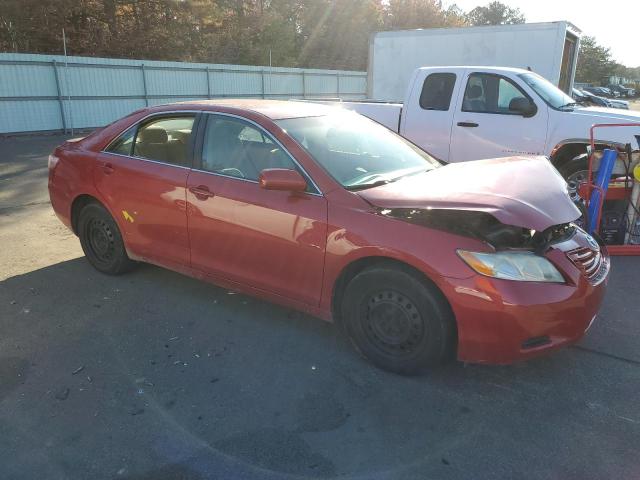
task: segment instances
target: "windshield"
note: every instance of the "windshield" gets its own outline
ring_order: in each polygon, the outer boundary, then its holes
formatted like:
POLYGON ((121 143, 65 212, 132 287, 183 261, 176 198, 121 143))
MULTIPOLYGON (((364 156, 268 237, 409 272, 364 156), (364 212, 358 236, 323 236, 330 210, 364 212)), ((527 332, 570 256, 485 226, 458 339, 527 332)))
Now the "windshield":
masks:
POLYGON ((335 179, 343 186, 349 189, 360 189, 394 181, 405 176, 434 169, 441 166, 439 162, 417 147, 388 129, 356 113, 345 111, 338 111, 325 116, 287 119, 276 121, 280 126, 310 153, 313 158, 335 179))
POLYGON ((529 87, 531 87, 543 100, 553 108, 557 109, 567 105, 570 105, 575 103, 573 99, 550 82, 539 75, 534 73, 527 73, 519 75, 529 87))

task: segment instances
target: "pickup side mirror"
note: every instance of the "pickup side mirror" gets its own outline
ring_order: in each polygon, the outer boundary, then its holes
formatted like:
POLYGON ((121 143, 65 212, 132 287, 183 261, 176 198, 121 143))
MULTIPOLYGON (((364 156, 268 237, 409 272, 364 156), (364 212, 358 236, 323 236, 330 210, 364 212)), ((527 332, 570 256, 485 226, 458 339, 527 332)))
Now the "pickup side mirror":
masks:
POLYGON ((516 97, 511 100, 509 106, 509 110, 519 114, 526 118, 534 116, 537 112, 537 108, 535 104, 530 100, 524 97, 516 97))
POLYGON ((296 192, 301 192, 305 191, 307 187, 307 183, 300 173, 294 170, 279 168, 271 168, 262 170, 259 176, 259 183, 260 187, 269 190, 274 190, 296 192))

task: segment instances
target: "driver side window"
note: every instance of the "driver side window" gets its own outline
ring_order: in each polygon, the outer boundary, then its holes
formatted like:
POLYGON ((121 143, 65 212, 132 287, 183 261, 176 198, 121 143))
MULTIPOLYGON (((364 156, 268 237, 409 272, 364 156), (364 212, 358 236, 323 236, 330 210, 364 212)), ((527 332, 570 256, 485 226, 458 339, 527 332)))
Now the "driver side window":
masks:
POLYGON ((474 73, 469 76, 463 99, 462 111, 467 112, 498 114, 512 115, 517 113, 510 109, 511 101, 517 98, 526 98, 526 95, 510 80, 506 78, 495 74, 474 73))
POLYGON ((202 154, 202 170, 223 175, 257 181, 262 170, 268 168, 277 168, 296 169, 295 165, 286 152, 271 140, 266 133, 246 122, 235 118, 210 115, 207 122, 204 138, 202 154))

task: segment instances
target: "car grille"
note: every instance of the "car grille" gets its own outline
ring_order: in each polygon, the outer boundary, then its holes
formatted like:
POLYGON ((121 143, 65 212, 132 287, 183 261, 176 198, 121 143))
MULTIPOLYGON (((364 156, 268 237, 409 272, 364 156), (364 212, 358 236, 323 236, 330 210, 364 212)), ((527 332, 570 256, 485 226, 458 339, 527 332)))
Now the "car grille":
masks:
POLYGON ((609 264, 607 257, 603 256, 601 251, 583 247, 567 252, 568 258, 577 266, 592 285, 596 285, 602 282, 607 275, 609 264))

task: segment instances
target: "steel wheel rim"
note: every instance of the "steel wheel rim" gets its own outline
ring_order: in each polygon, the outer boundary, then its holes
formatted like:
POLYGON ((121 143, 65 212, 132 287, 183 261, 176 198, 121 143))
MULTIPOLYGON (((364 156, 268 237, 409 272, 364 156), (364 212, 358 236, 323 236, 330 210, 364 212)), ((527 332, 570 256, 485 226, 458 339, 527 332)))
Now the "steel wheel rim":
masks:
POLYGON ((109 225, 103 220, 94 218, 89 221, 87 225, 87 233, 88 245, 94 257, 101 263, 108 263, 113 259, 115 251, 115 239, 112 231, 109 225))
POLYGON ((421 315, 414 302, 404 295, 392 290, 384 290, 368 297, 365 306, 362 310, 361 321, 364 332, 371 343, 379 350, 386 355, 397 357, 411 355, 423 340, 425 334, 424 323, 421 315))
POLYGON ((582 197, 579 194, 579 188, 581 184, 587 182, 588 172, 587 170, 582 170, 575 172, 567 177, 568 194, 573 202, 579 202, 583 201, 582 197))

